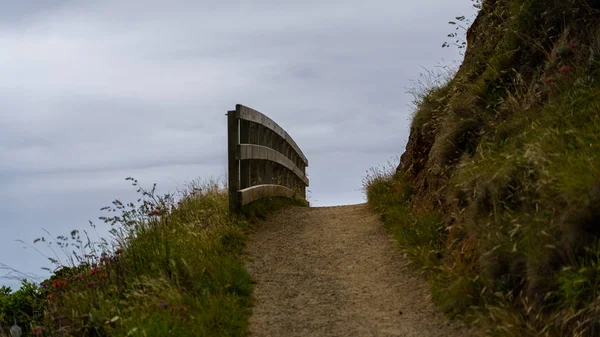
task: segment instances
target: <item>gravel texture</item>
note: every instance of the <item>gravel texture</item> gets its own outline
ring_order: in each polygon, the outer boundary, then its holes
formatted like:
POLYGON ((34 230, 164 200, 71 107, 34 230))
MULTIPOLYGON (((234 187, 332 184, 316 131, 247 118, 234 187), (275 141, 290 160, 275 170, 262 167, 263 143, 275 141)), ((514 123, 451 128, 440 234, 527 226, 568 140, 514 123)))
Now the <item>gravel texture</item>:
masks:
POLYGON ((424 278, 408 266, 406 258, 402 255, 390 234, 374 214, 368 211, 366 204, 344 206, 309 208, 294 207, 284 209, 269 216, 267 220, 259 222, 250 237, 247 249, 249 256, 247 267, 257 283, 254 292, 255 304, 250 322, 250 336, 471 336, 470 332, 458 322, 449 322, 431 301, 428 295, 427 283, 424 278))

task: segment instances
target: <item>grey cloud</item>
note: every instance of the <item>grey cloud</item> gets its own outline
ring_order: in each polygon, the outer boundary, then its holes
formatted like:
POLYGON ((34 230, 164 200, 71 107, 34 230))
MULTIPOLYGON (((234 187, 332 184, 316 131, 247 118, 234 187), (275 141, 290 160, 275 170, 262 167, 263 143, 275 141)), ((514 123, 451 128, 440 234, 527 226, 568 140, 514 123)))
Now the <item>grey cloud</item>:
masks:
POLYGON ((9 252, 13 238, 32 238, 40 234, 38 223, 45 223, 55 231, 67 231, 97 215, 97 209, 116 197, 129 196, 124 177, 135 176, 148 183, 157 182, 165 192, 197 177, 219 177, 226 173, 226 112, 240 102, 267 114, 288 131, 308 156, 311 197, 315 205, 364 202, 360 189, 365 170, 401 153, 406 143, 411 112, 408 106, 412 98, 404 92, 424 68, 431 69, 442 59, 459 59, 458 51, 440 48, 449 29, 446 22, 456 15, 469 13, 469 1, 340 1, 158 1, 78 1, 14 2, 3 4, 0 29, 0 177, 0 262, 30 270, 41 261, 28 255, 12 258, 9 252))
POLYGON ((28 23, 32 20, 47 13, 51 13, 67 6, 75 4, 78 1, 72 0, 47 0, 43 1, 31 0, 24 0, 16 1, 4 0, 0 2, 2 5, 2 9, 0 12, 0 28, 8 29, 28 23))

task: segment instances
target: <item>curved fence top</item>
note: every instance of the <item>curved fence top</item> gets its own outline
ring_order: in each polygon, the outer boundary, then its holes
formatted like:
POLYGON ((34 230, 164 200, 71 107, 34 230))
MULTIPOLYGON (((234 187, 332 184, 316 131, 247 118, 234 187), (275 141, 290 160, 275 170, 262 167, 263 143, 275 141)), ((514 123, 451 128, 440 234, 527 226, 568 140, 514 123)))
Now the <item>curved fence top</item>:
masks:
POLYGON ((289 134, 273 120, 265 115, 253 109, 237 103, 235 110, 228 112, 228 123, 229 199, 230 213, 239 213, 242 206, 262 198, 271 197, 284 197, 299 200, 307 204, 306 197, 306 188, 309 182, 306 172, 308 161, 305 155, 289 134))
POLYGON ((270 118, 260 112, 246 106, 237 103, 236 108, 236 116, 237 118, 253 122, 264 126, 270 129, 274 132, 280 136, 289 143, 292 147, 298 154, 303 161, 306 166, 308 166, 308 160, 299 147, 288 133, 274 121, 270 118))

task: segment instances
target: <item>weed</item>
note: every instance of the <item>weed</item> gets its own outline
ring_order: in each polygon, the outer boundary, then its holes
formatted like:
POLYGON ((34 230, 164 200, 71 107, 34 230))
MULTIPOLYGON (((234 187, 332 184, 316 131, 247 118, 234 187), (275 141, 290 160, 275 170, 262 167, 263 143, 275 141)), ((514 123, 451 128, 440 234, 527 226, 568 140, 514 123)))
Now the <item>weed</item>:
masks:
MULTIPOLYGON (((112 239, 94 242, 86 235, 84 240, 78 231, 73 231, 70 236, 58 236, 54 244, 66 254, 66 260, 61 260, 58 253, 49 259, 57 266, 51 278, 41 283, 39 287, 26 283, 15 294, 0 293, 0 315, 15 306, 5 300, 16 301, 21 294, 32 297, 22 307, 35 308, 36 312, 24 312, 16 320, 29 333, 53 336, 238 336, 246 335, 253 281, 243 267, 241 257, 248 227, 248 222, 228 218, 227 192, 224 185, 214 181, 203 183, 193 182, 177 196, 172 194, 157 195, 155 185, 150 189, 143 189, 134 178, 127 178, 141 195, 137 202, 125 203, 115 199, 109 207, 102 208, 109 214, 100 218, 110 226, 112 239)), ((51 239, 41 238, 34 242, 50 244, 51 239)))
POLYGON ((447 313, 478 325, 491 336, 597 336, 600 332, 600 288, 598 266, 600 232, 597 228, 600 218, 597 205, 600 200, 600 151, 598 135, 600 128, 600 83, 596 75, 600 53, 598 11, 596 5, 587 1, 490 1, 483 2, 479 16, 467 33, 468 48, 459 71, 442 85, 435 83, 418 91, 410 139, 398 170, 368 175, 364 184, 368 202, 394 234, 403 250, 415 265, 423 267, 429 277, 433 298, 447 313))

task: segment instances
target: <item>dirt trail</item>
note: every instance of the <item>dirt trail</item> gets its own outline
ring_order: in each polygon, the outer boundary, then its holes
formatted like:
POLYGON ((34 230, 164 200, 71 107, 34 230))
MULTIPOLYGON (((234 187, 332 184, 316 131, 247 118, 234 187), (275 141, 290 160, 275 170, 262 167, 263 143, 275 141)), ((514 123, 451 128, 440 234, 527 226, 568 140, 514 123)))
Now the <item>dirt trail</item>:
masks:
POLYGON ((312 208, 288 208, 270 216, 267 221, 261 221, 250 238, 248 249, 250 260, 246 265, 257 282, 255 290, 255 305, 250 322, 251 336, 469 336, 468 331, 460 324, 448 321, 436 308, 428 297, 427 283, 422 277, 408 267, 406 258, 400 253, 390 234, 376 217, 368 211, 365 204, 345 206, 312 208))

